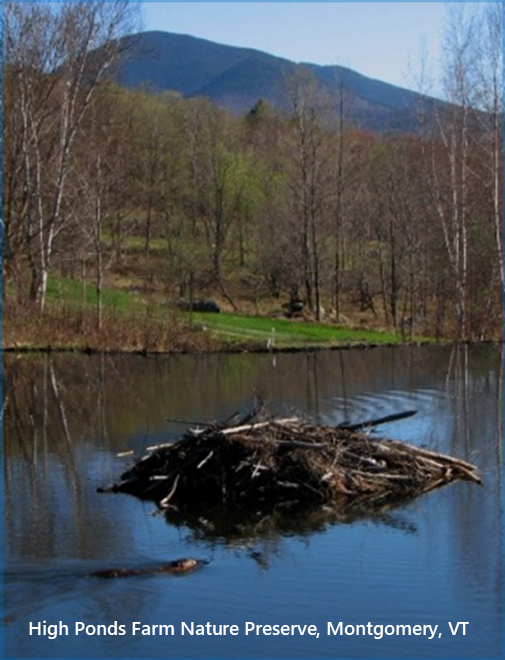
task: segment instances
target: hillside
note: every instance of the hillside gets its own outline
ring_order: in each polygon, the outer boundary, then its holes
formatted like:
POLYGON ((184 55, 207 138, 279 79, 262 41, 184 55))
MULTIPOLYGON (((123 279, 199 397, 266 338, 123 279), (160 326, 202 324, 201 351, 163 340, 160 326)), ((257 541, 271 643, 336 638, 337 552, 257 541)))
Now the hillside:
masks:
POLYGON ((247 112, 260 97, 280 111, 285 111, 290 107, 285 83, 301 66, 310 69, 328 94, 333 104, 337 105, 341 87, 346 91, 348 121, 355 126, 378 133, 416 131, 416 115, 421 105, 433 109, 439 102, 406 89, 366 77, 350 69, 338 66, 323 66, 307 63, 299 64, 252 49, 228 46, 189 36, 157 31, 151 31, 125 37, 122 44, 128 54, 114 73, 114 78, 128 88, 144 87, 156 91, 176 91, 186 97, 206 96, 217 105, 237 114, 247 112))

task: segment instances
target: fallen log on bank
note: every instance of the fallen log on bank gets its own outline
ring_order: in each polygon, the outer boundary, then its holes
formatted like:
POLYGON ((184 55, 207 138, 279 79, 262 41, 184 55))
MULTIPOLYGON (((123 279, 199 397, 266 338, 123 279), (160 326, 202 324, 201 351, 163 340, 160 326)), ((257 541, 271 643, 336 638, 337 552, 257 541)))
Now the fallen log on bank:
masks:
MULTIPOLYGON (((474 466, 466 461, 394 440, 373 438, 356 430, 364 425, 352 425, 332 427, 315 424, 298 418, 272 419, 258 419, 250 414, 231 425, 215 424, 186 431, 179 441, 154 446, 129 469, 121 475, 121 481, 100 491, 127 493, 156 502, 160 510, 197 511, 202 504, 271 510, 278 506, 327 505, 339 511, 358 506, 374 508, 389 502, 413 498, 459 479, 481 483, 474 466)), ((405 413, 367 422, 366 427, 407 416, 414 412, 405 413)))

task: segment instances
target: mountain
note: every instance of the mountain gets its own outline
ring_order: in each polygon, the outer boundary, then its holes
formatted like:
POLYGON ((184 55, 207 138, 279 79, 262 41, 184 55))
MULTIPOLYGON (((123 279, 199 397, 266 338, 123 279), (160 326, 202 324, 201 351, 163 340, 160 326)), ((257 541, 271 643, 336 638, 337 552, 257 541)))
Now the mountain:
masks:
POLYGON ((280 112, 287 111, 290 105, 285 83, 301 66, 313 72, 334 105, 338 103, 339 91, 343 85, 348 101, 349 121, 355 126, 378 133, 416 132, 415 115, 421 105, 432 108, 442 102, 393 85, 366 77, 350 69, 339 66, 323 66, 307 63, 297 63, 253 49, 228 46, 190 36, 158 31, 150 31, 124 37, 121 44, 127 54, 114 72, 113 77, 121 84, 129 88, 143 87, 157 92, 170 90, 175 91, 186 97, 204 96, 233 113, 246 113, 261 98, 280 112))

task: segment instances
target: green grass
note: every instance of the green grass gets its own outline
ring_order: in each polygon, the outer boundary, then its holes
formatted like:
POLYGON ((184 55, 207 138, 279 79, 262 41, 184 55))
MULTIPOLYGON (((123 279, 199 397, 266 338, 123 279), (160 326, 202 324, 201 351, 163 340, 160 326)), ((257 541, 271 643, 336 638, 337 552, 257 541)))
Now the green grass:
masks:
POLYGON ((217 339, 221 338, 232 343, 252 343, 262 347, 274 343, 276 347, 330 345, 367 343, 382 344, 399 343, 400 339, 396 334, 366 329, 356 329, 317 323, 249 316, 227 313, 209 313, 205 314, 193 313, 192 318, 193 323, 197 323, 212 333, 217 339))
MULTIPOLYGON (((96 307, 97 301, 97 294, 96 287, 91 283, 87 283, 83 290, 82 282, 78 280, 67 278, 60 278, 53 276, 49 276, 47 290, 47 299, 49 303, 60 303, 74 309, 84 306, 90 308, 96 307)), ((112 311, 122 312, 141 311, 144 305, 138 295, 134 293, 111 288, 104 288, 102 291, 102 300, 103 308, 112 311)))
MULTIPOLYGON (((305 321, 242 315, 233 313, 196 313, 178 312, 180 320, 187 326, 192 325, 192 331, 202 329, 213 342, 224 349, 241 347, 251 349, 258 349, 270 347, 283 348, 299 348, 347 345, 380 344, 397 344, 403 341, 398 333, 365 328, 356 328, 305 321)), ((103 313, 112 314, 132 324, 132 331, 148 315, 151 322, 157 325, 166 323, 169 310, 163 300, 147 302, 135 292, 108 288, 102 291, 103 313)), ((78 312, 84 307, 92 313, 97 303, 96 288, 89 282, 83 290, 81 281, 51 276, 48 282, 48 303, 53 305, 57 310, 59 305, 68 310, 78 312)), ((414 338, 415 342, 424 338, 414 338)))

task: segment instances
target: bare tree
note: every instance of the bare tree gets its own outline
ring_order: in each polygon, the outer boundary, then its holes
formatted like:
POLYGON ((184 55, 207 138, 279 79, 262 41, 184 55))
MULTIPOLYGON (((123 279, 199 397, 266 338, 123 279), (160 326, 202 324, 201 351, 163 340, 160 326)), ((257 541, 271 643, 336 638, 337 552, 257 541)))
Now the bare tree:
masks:
POLYGON ((462 8, 458 7, 451 12, 445 38, 443 80, 445 95, 450 104, 443 109, 438 118, 438 126, 442 149, 434 147, 432 152, 431 185, 434 208, 442 228, 447 253, 454 277, 456 292, 456 307, 459 337, 464 338, 467 333, 467 294, 468 268, 469 186, 468 182, 469 170, 470 126, 472 115, 471 96, 473 68, 475 53, 475 24, 472 19, 468 20, 462 8))
POLYGON ((481 113, 477 114, 483 134, 482 144, 484 155, 484 164, 482 182, 488 191, 491 202, 491 215, 496 247, 497 264, 502 290, 504 290, 503 241, 502 216, 503 212, 502 197, 503 170, 502 166, 503 140, 503 10, 501 3, 491 2, 485 4, 480 16, 479 27, 477 38, 476 78, 474 90, 474 104, 481 113))
POLYGON ((502 139, 501 130, 503 114, 501 89, 502 61, 501 49, 502 29, 501 7, 490 4, 470 12, 466 6, 450 7, 444 44, 443 89, 448 103, 438 114, 438 140, 431 140, 431 174, 428 189, 435 214, 439 221, 454 283, 456 314, 458 326, 457 333, 461 339, 472 334, 482 335, 479 326, 488 315, 483 307, 493 305, 497 281, 503 282, 502 213, 502 139), (489 271, 490 240, 494 241, 496 258, 492 258, 494 274, 489 271), (486 282, 478 283, 484 266, 488 274, 486 282), (492 219, 486 227, 485 217, 492 219))
POLYGON ((341 297, 346 260, 346 244, 345 229, 346 221, 349 210, 349 190, 356 175, 356 158, 352 159, 350 132, 348 122, 349 110, 353 103, 353 97, 346 85, 346 70, 340 69, 337 75, 338 92, 336 112, 336 137, 335 148, 336 165, 334 169, 335 186, 334 217, 334 263, 333 286, 333 300, 335 311, 335 316, 338 322, 341 312, 341 297))
POLYGON ((55 240, 65 225, 64 201, 70 172, 70 162, 78 130, 86 114, 95 91, 108 70, 121 54, 119 37, 133 28, 137 7, 127 0, 91 1, 83 2, 43 3, 24 3, 12 2, 4 4, 4 64, 10 92, 6 105, 6 139, 14 139, 18 132, 16 169, 22 176, 22 191, 15 209, 11 206, 6 230, 8 235, 16 233, 15 225, 24 227, 25 239, 24 244, 30 272, 30 298, 37 302, 40 310, 44 309, 48 274, 52 259, 55 240))
POLYGON ((330 175, 328 142, 326 138, 324 127, 329 105, 318 86, 316 79, 308 70, 301 69, 287 82, 292 108, 292 141, 291 145, 293 166, 292 177, 292 195, 295 215, 299 223, 298 234, 300 238, 300 253, 306 301, 319 321, 321 310, 321 272, 323 247, 321 237, 323 223, 328 214, 330 194, 329 181, 330 175))

